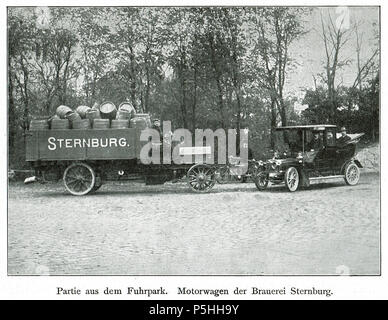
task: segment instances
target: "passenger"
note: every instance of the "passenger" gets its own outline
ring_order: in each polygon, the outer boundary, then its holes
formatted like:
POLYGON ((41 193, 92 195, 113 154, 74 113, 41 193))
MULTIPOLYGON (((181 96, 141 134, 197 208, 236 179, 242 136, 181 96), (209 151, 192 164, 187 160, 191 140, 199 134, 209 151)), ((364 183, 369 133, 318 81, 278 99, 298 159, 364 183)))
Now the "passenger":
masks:
POLYGON ((329 146, 333 146, 335 144, 334 141, 334 136, 332 132, 330 131, 328 131, 326 137, 328 147, 329 146))
POLYGON ((309 144, 308 145, 308 150, 311 150, 318 151, 323 148, 323 144, 320 135, 320 133, 316 131, 314 132, 313 133, 313 137, 309 144))
POLYGON ((350 140, 350 138, 347 134, 346 129, 345 127, 341 127, 340 131, 341 135, 341 136, 337 141, 339 146, 343 146, 347 144, 345 143, 350 140))

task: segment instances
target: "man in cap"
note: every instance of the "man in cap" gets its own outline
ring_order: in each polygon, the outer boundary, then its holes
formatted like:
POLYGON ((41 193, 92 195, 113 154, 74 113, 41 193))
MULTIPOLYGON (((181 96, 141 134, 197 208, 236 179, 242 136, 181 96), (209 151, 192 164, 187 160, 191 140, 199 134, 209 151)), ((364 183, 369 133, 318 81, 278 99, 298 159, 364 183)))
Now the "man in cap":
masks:
POLYGON ((158 131, 160 135, 161 131, 161 128, 160 119, 154 119, 152 125, 152 129, 154 129, 158 131))
POLYGON ((339 146, 343 146, 347 143, 346 142, 350 140, 350 138, 347 134, 346 129, 345 127, 341 127, 340 130, 341 135, 340 138, 337 139, 337 142, 339 146))

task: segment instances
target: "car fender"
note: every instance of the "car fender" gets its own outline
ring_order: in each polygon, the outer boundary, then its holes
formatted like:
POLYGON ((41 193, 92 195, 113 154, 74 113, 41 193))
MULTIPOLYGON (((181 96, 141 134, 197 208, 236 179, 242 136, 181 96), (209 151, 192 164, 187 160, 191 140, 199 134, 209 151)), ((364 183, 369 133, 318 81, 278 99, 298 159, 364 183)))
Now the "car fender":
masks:
POLYGON ((350 163, 354 163, 358 166, 356 167, 362 168, 363 168, 363 167, 359 161, 360 160, 354 159, 352 159, 347 161, 342 165, 341 170, 341 174, 344 174, 345 167, 350 163))
POLYGON ((359 160, 355 159, 353 160, 356 165, 360 168, 364 168, 363 167, 360 162, 359 160))

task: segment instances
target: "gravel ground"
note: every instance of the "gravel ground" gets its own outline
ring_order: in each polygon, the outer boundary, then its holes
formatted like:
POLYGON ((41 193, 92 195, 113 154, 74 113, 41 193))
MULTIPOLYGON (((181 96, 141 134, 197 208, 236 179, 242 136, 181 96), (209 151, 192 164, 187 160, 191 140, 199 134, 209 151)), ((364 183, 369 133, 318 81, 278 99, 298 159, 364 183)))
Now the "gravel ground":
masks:
POLYGON ((17 181, 9 184, 8 223, 8 273, 12 275, 38 274, 137 275, 162 275, 249 274, 254 275, 321 274, 333 274, 374 275, 380 273, 380 197, 379 175, 375 173, 365 173, 357 186, 349 187, 341 180, 328 183, 313 184, 309 189, 291 193, 287 192, 284 186, 271 186, 267 191, 259 192, 252 183, 216 185, 212 192, 205 194, 193 194, 184 183, 146 186, 138 182, 108 182, 95 194, 83 197, 67 195, 61 183, 25 185, 17 181))

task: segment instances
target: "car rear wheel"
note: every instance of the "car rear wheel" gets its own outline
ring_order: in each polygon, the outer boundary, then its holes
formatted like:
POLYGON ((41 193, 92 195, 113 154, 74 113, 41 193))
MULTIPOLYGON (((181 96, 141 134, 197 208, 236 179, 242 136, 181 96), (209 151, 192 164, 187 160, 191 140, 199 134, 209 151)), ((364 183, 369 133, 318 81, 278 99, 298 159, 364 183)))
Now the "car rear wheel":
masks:
POLYGON ((298 170, 294 167, 289 167, 291 168, 288 168, 285 174, 284 181, 285 179, 285 184, 287 188, 290 192, 292 192, 296 191, 299 187, 300 181, 299 174, 298 170))
POLYGON ((347 185, 356 185, 359 181, 360 176, 360 172, 358 167, 355 163, 351 162, 345 166, 344 175, 344 179, 347 185))

